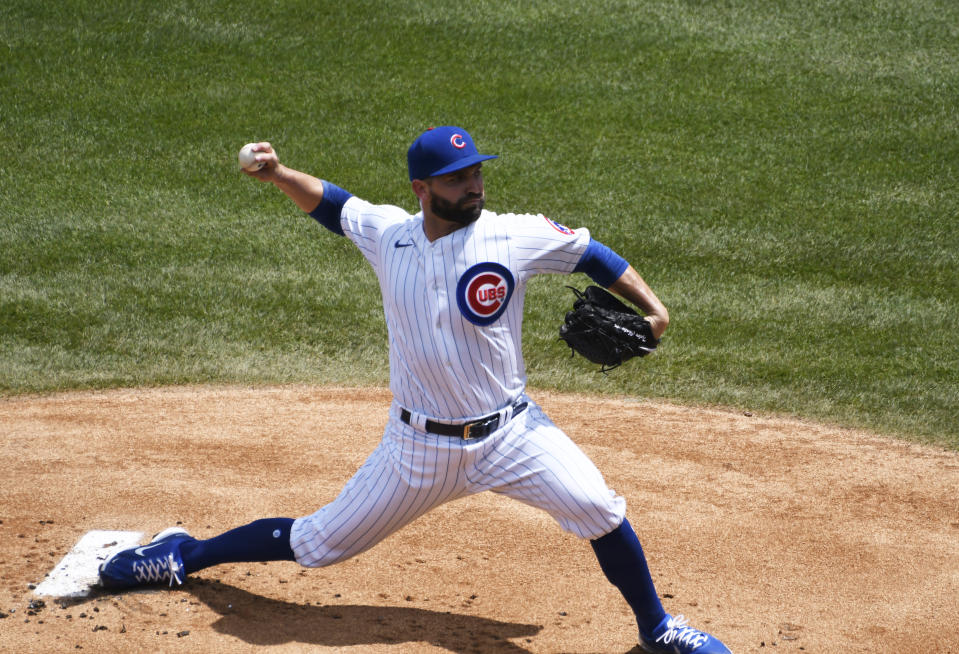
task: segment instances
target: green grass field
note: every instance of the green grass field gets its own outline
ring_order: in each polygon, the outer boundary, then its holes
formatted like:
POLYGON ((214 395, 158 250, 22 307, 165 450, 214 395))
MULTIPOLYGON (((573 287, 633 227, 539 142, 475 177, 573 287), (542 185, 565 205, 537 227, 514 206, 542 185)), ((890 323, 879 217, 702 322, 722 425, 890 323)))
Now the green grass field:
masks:
POLYGON ((386 337, 376 280, 354 247, 317 226, 277 191, 238 173, 235 152, 247 141, 271 140, 286 164, 323 176, 369 200, 415 208, 405 176, 405 148, 426 125, 453 123, 469 128, 482 150, 502 155, 486 167, 488 209, 545 213, 575 228, 583 226, 632 262, 671 310, 672 324, 659 353, 603 376, 557 341, 557 327, 572 298, 564 284, 586 285, 587 278, 537 278, 530 288, 524 339, 531 386, 791 414, 959 448, 959 4, 951 0, 707 1, 393 2, 6 0, 0 7, 0 241, 0 393, 7 395, 81 388, 199 383, 386 384, 386 337))

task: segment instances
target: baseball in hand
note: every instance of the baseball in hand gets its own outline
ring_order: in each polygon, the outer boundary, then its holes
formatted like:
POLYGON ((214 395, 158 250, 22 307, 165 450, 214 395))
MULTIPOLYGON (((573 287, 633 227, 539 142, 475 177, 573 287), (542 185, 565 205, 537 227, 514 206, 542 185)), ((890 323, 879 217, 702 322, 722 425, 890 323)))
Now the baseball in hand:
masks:
POLYGON ((253 150, 254 143, 249 143, 242 147, 238 155, 238 160, 240 167, 247 171, 254 172, 261 169, 265 164, 265 162, 257 162, 254 158, 256 153, 253 150))

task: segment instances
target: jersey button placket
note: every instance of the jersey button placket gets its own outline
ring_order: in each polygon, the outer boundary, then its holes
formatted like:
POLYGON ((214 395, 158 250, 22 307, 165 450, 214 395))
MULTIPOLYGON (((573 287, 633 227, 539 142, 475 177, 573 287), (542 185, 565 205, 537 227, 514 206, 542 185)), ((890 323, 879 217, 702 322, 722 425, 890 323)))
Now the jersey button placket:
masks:
POLYGON ((431 298, 432 322, 434 334, 434 342, 441 344, 445 347, 440 353, 442 357, 441 363, 447 369, 452 369, 452 363, 446 358, 446 354, 449 350, 447 323, 445 317, 449 309, 449 299, 446 287, 445 277, 441 276, 444 270, 444 249, 441 244, 434 244, 431 248, 429 263, 427 267, 427 286, 431 298))

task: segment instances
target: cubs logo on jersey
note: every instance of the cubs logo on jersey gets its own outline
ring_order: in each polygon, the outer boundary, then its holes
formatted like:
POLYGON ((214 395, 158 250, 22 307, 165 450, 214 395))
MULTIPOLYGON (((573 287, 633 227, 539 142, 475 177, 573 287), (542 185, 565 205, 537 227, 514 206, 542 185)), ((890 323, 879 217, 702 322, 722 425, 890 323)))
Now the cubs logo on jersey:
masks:
POLYGON ((476 325, 485 326, 494 323, 505 311, 515 287, 515 283, 512 273, 503 265, 493 262, 485 262, 473 266, 466 271, 457 284, 457 302, 461 312, 468 321, 476 325))

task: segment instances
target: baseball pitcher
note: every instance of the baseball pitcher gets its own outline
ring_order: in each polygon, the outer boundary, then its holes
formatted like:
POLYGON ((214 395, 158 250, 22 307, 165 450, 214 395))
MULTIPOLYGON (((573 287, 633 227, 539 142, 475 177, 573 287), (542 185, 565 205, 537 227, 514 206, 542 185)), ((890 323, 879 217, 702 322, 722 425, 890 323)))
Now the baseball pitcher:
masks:
MULTIPOLYGON (((497 214, 486 209, 482 164, 497 156, 481 154, 463 128, 446 126, 426 130, 410 145, 407 160, 410 184, 421 209, 415 216, 396 206, 372 204, 329 182, 282 165, 270 143, 255 144, 246 174, 274 185, 326 229, 353 242, 377 275, 389 334, 390 387, 393 397, 380 443, 333 501, 306 517, 262 519, 207 540, 195 539, 179 527, 162 531, 147 545, 117 553, 100 567, 102 586, 118 589, 158 583, 181 584, 190 573, 225 562, 292 560, 309 567, 330 566, 367 550, 428 511, 444 503, 484 491, 498 493, 544 510, 564 529, 590 542, 606 578, 620 590, 637 618, 640 651, 657 654, 728 654, 729 650, 713 636, 690 626, 683 617, 667 614, 658 598, 641 545, 627 518, 625 499, 609 488, 597 467, 526 393, 521 327, 526 286, 533 275, 583 273, 641 310, 626 331, 640 335, 639 356, 652 351, 669 324, 668 311, 632 266, 584 229, 571 229, 540 214, 497 214)), ((632 311, 588 289, 590 304, 632 311)), ((568 317, 564 334, 582 333, 585 319, 568 317)))

